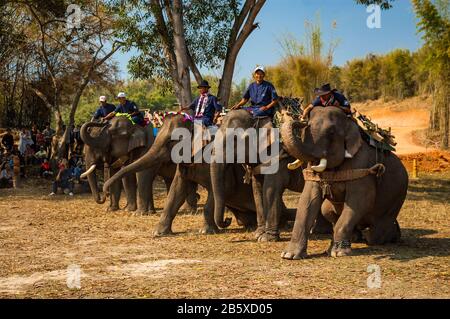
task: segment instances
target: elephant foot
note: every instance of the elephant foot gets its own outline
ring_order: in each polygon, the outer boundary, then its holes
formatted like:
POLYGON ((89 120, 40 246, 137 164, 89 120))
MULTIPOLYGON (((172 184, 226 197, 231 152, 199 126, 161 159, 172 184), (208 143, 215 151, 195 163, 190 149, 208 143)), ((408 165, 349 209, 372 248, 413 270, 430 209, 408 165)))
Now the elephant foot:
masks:
POLYGON ((220 233, 220 232, 217 226, 213 225, 215 226, 210 225, 206 225, 200 230, 200 234, 208 235, 209 234, 216 234, 220 233))
POLYGON ((126 211, 131 212, 135 212, 137 210, 137 206, 135 205, 129 205, 127 204, 125 208, 126 211))
POLYGON ((300 244, 290 242, 287 248, 282 252, 281 257, 281 258, 291 260, 298 260, 307 258, 307 254, 305 249, 300 248, 300 244))
POLYGON ((279 233, 271 232, 265 232, 258 238, 258 242, 275 242, 280 241, 280 237, 279 233))
POLYGON ((149 214, 149 212, 144 210, 138 210, 136 211, 135 211, 132 213, 134 217, 135 216, 148 216, 149 214))
POLYGON ((334 258, 346 256, 350 256, 351 254, 351 242, 348 240, 344 240, 342 241, 338 241, 334 242, 333 246, 330 253, 330 256, 334 258))
POLYGON ((161 227, 157 227, 153 232, 153 236, 156 237, 160 237, 169 236, 174 234, 171 229, 172 228, 161 227))
POLYGON ((114 206, 109 206, 106 210, 106 212, 115 212, 119 210, 119 207, 117 206, 118 207, 114 206))
POLYGON ((265 228, 263 225, 262 227, 258 227, 254 232, 254 236, 257 241, 265 232, 265 228))

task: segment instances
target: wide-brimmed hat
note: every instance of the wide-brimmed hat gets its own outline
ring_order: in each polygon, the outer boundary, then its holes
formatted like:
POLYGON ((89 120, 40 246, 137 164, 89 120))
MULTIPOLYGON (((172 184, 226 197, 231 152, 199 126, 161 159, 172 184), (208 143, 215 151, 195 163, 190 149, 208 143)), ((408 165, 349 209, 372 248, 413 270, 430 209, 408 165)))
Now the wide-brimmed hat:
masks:
POLYGON ((200 84, 199 84, 197 88, 201 88, 203 87, 207 88, 211 88, 211 87, 208 82, 209 81, 203 80, 202 80, 200 84))
POLYGON ((314 93, 318 96, 322 96, 330 93, 335 90, 333 90, 331 89, 331 85, 328 83, 323 85, 319 88, 314 90, 314 93))

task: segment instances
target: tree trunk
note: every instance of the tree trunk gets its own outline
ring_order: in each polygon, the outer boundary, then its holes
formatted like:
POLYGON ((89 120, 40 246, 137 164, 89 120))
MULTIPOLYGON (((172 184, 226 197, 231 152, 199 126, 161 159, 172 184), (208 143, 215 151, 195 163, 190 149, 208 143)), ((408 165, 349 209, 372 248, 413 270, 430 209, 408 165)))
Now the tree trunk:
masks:
POLYGON ((181 0, 174 0, 173 3, 172 18, 173 16, 174 40, 174 47, 176 59, 179 83, 180 83, 180 103, 182 107, 186 107, 191 103, 192 99, 191 87, 188 52, 186 45, 184 34, 184 29, 183 18, 182 16, 183 12, 181 0))
POLYGON ((227 52, 222 75, 222 79, 219 86, 218 96, 221 103, 227 108, 231 92, 231 88, 235 65, 238 54, 244 43, 252 32, 258 27, 258 24, 254 22, 259 12, 265 3, 266 0, 246 0, 239 15, 235 20, 230 36, 227 47, 227 52))

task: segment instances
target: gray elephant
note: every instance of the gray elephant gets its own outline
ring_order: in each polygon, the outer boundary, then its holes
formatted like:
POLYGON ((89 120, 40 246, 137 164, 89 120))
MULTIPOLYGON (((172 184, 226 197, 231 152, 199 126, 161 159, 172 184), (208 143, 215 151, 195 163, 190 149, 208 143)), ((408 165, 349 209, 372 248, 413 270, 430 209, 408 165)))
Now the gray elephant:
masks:
MULTIPOLYGON (((205 233, 215 233, 219 231, 214 219, 214 200, 212 192, 210 169, 210 165, 206 163, 199 164, 179 164, 167 198, 159 224, 155 228, 154 235, 158 236, 171 234, 173 221, 189 190, 196 183, 202 185, 208 192, 207 200, 204 209, 204 225, 200 232, 205 233)), ((194 124, 181 114, 171 114, 166 117, 154 144, 146 154, 133 163, 123 168, 104 184, 104 192, 107 193, 112 184, 126 176, 155 166, 161 163, 171 163, 171 152, 176 141, 171 140, 172 132, 178 128, 185 128, 192 132, 194 124)), ((240 225, 251 227, 255 222, 255 206, 252 198, 253 194, 251 186, 243 183, 244 171, 242 167, 232 167, 226 171, 224 180, 225 206, 233 212, 240 225)), ((283 206, 284 218, 293 220, 293 212, 288 210, 283 206)), ((220 220, 220 227, 225 228, 230 225, 231 219, 220 220)))
POLYGON ((334 226, 333 240, 329 252, 332 257, 345 256, 351 254, 351 240, 354 229, 364 230, 366 240, 369 245, 396 242, 400 237, 400 230, 397 218, 406 196, 408 184, 408 175, 404 166, 397 156, 390 152, 383 152, 371 146, 363 140, 358 125, 338 107, 313 107, 307 123, 289 120, 282 125, 281 134, 285 147, 292 156, 308 163, 308 169, 304 171, 305 186, 300 198, 291 241, 282 254, 283 259, 299 259, 307 256, 307 243, 310 228, 320 211, 334 226))
MULTIPOLYGON (((90 122, 83 125, 80 132, 81 137, 85 145, 84 153, 87 171, 83 175, 87 177, 95 202, 102 204, 107 198, 99 193, 97 180, 96 168, 104 167, 104 179, 107 180, 118 171, 125 164, 134 162, 146 152, 154 142, 152 127, 142 127, 131 123, 128 118, 121 116, 112 118, 109 123, 102 123, 90 122)), ((123 180, 123 184, 127 198, 126 210, 131 211, 137 211, 144 214, 155 211, 153 200, 152 184, 157 175, 162 176, 168 189, 175 173, 175 165, 161 165, 150 169, 141 171, 136 174, 126 176, 123 180)), ((119 180, 111 185, 110 195, 110 205, 108 210, 113 211, 118 210, 122 184, 119 180)), ((189 203, 194 211, 196 207, 195 191, 190 193, 189 203)))
MULTIPOLYGON (((287 165, 295 159, 281 149, 279 157, 277 159, 279 167, 276 173, 266 174, 258 174, 261 167, 261 162, 252 165, 252 171, 251 180, 255 202, 257 215, 257 228, 255 232, 255 236, 258 241, 276 241, 280 239, 279 223, 282 210, 282 198, 285 188, 297 192, 301 192, 304 185, 304 180, 299 167, 293 170, 288 170, 287 165)), ((224 224, 223 220, 225 205, 225 197, 224 184, 226 175, 226 171, 229 167, 237 166, 241 168, 242 164, 236 164, 236 155, 233 163, 217 163, 215 160, 211 165, 212 188, 215 202, 215 213, 214 213, 216 224, 220 226, 224 224)), ((228 113, 224 119, 219 131, 224 137, 228 129, 241 129, 245 130, 256 127, 258 119, 254 119, 250 113, 245 110, 235 110, 228 113)), ((222 154, 226 154, 226 143, 224 138, 223 143, 218 143, 214 146, 223 148, 222 154)), ((245 163, 249 163, 249 151, 250 147, 246 147, 245 163)), ((238 154, 238 150, 236 144, 234 144, 234 155, 238 154)), ((217 148, 214 153, 218 153, 217 148)))

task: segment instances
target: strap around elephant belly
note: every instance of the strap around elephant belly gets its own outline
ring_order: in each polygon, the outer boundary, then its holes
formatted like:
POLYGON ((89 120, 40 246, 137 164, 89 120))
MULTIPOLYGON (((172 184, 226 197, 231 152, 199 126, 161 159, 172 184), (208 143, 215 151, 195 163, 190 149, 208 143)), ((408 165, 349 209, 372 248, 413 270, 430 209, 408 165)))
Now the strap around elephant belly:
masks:
POLYGON ((331 188, 331 184, 338 182, 344 182, 356 180, 370 175, 375 175, 379 177, 384 174, 385 170, 385 166, 382 164, 376 164, 370 168, 364 169, 359 169, 343 170, 334 172, 330 171, 326 171, 321 173, 316 172, 310 169, 303 170, 304 181, 309 181, 318 182, 322 190, 322 197, 327 198, 333 200, 333 196, 331 188))
POLYGON ((310 169, 303 170, 304 181, 311 181, 328 183, 343 182, 355 180, 371 175, 375 175, 379 178, 385 171, 385 166, 382 164, 376 164, 370 168, 364 169, 356 169, 336 171, 327 171, 320 173, 314 171, 310 169))

